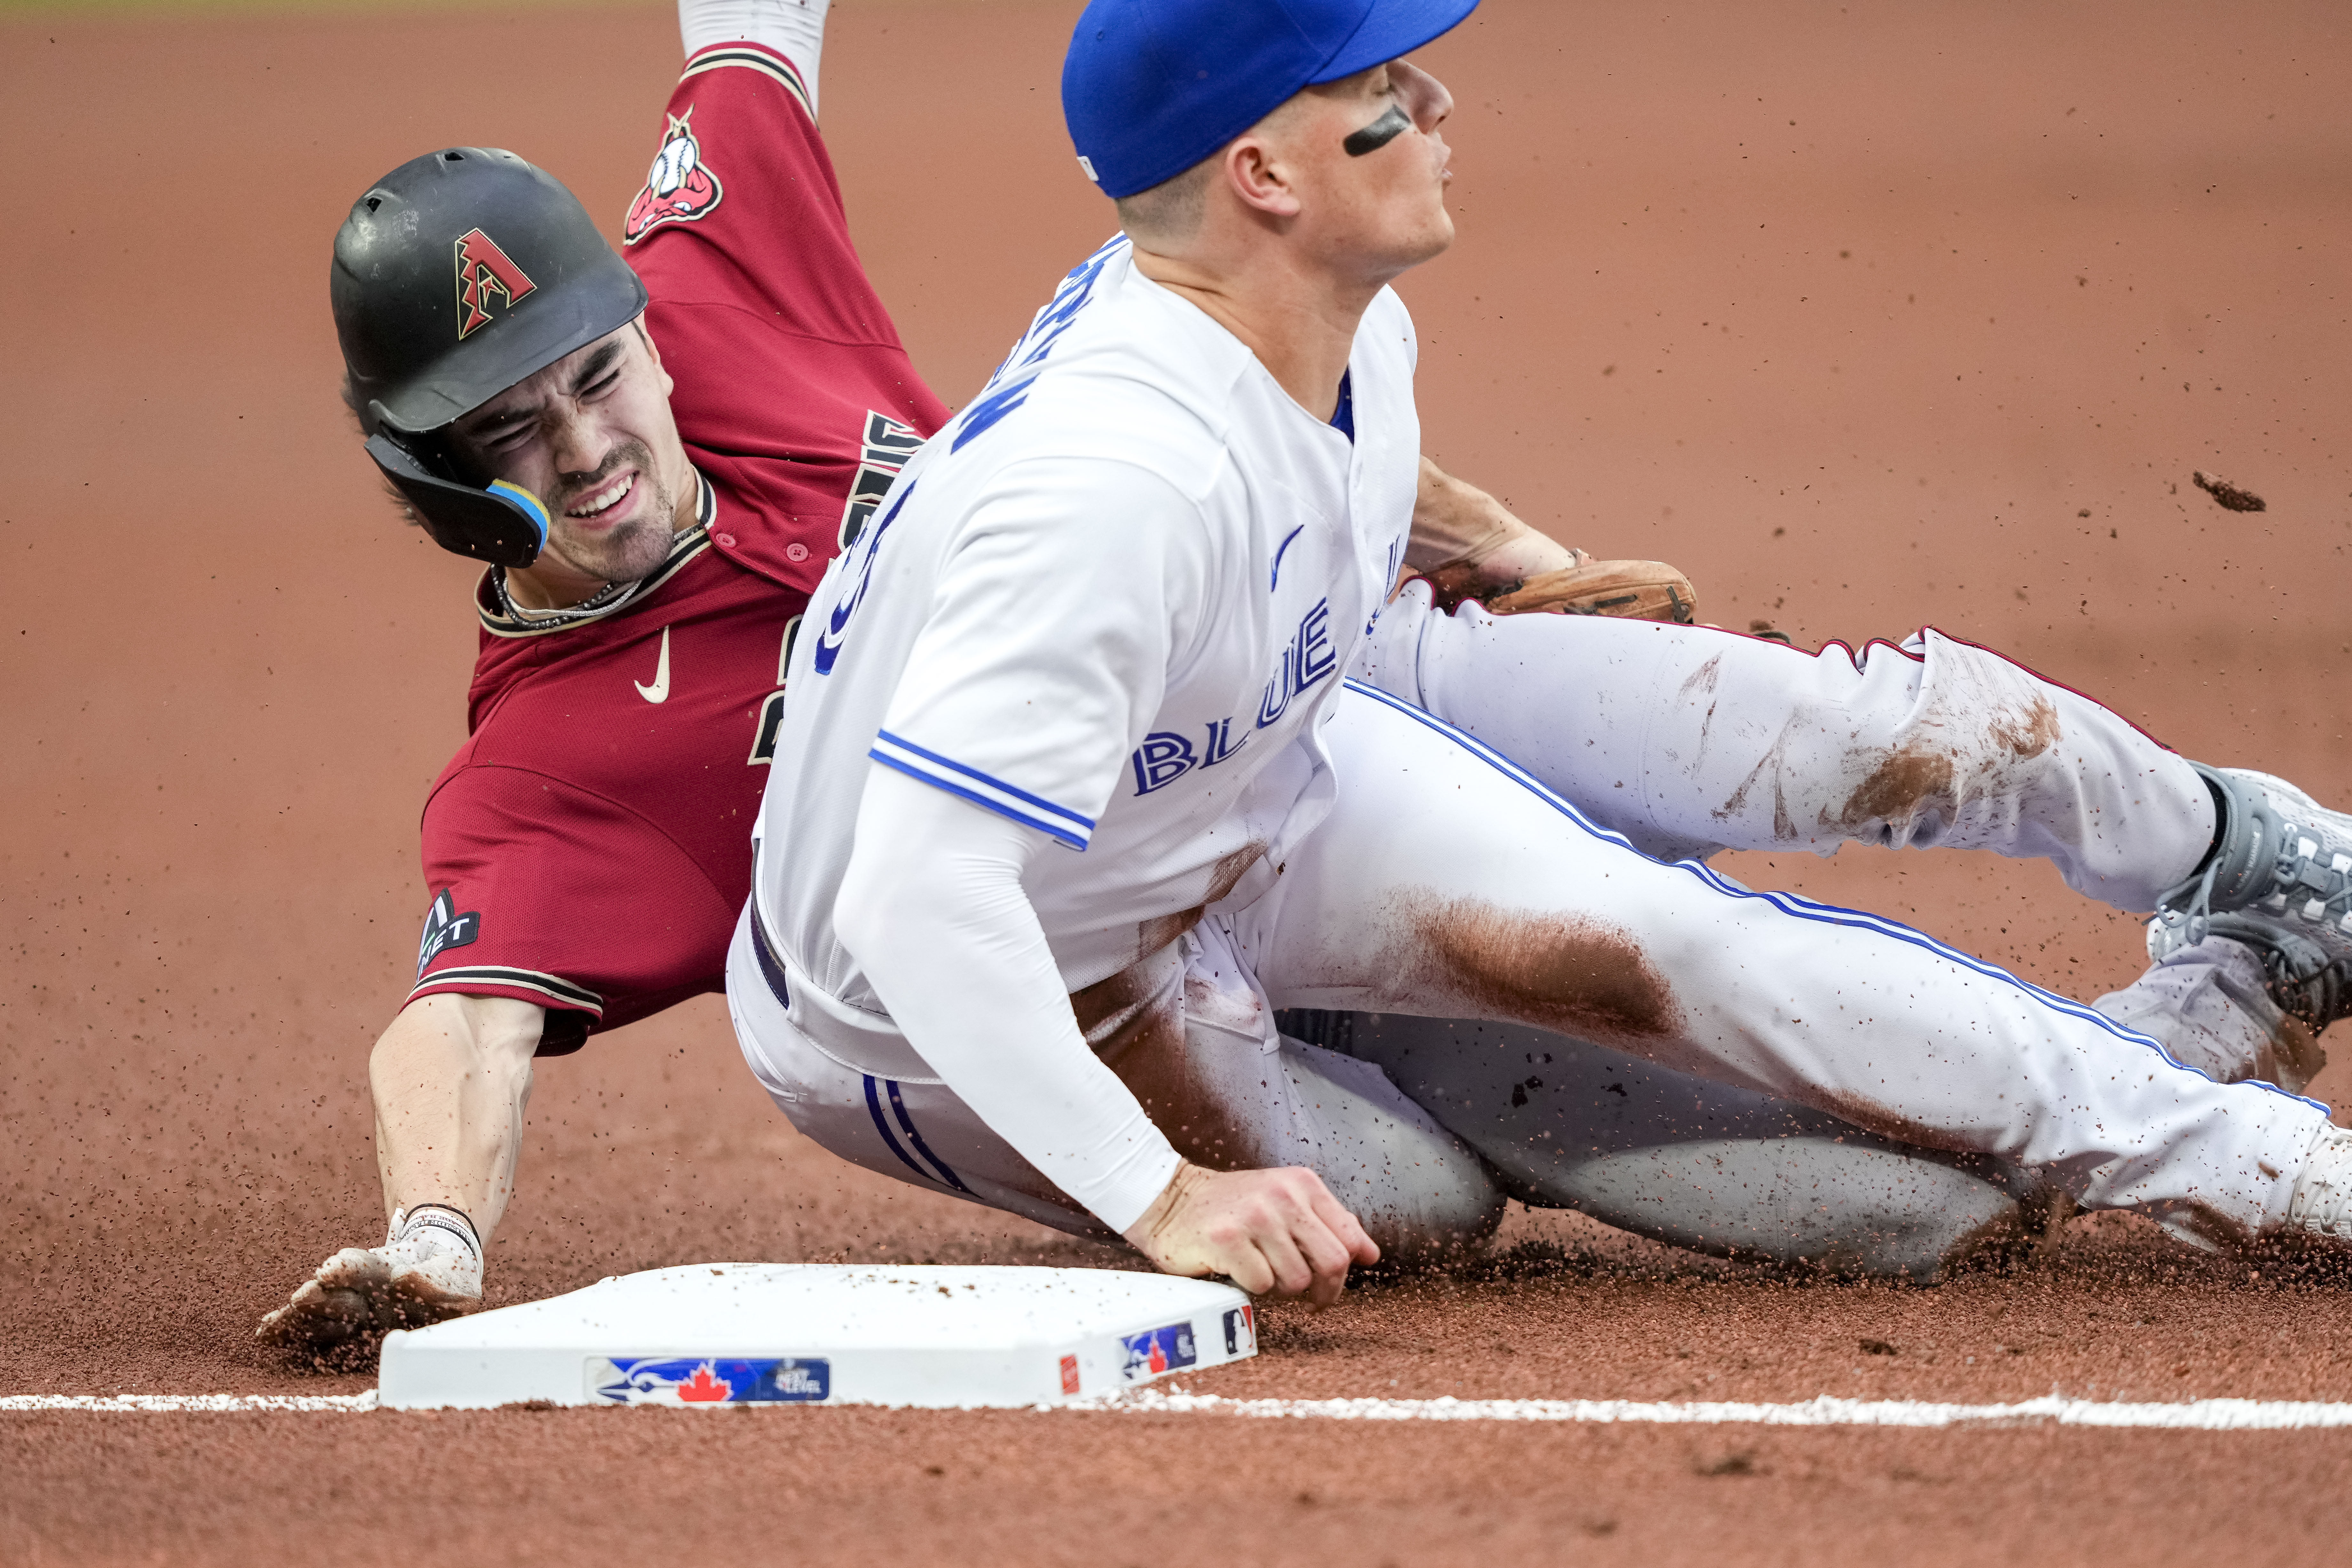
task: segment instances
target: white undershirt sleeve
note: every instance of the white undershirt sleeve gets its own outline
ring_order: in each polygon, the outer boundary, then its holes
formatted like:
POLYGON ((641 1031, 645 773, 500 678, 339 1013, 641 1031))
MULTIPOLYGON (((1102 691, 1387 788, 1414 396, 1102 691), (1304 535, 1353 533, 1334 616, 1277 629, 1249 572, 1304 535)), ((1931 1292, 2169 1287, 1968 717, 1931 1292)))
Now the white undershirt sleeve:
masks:
POLYGON ((864 789, 852 852, 835 910, 835 931, 909 1043, 989 1127, 1058 1186, 1116 1231, 1126 1231, 1162 1192, 1179 1166, 1179 1156, 1134 1096, 1087 1046, 1021 876, 1034 856, 1067 853, 1046 834, 891 769, 873 764, 864 789))
POLYGON ((818 77, 824 27, 830 0, 677 0, 682 40, 687 57, 712 45, 746 40, 761 44, 785 56, 799 72, 807 90, 812 115, 818 103, 818 77))

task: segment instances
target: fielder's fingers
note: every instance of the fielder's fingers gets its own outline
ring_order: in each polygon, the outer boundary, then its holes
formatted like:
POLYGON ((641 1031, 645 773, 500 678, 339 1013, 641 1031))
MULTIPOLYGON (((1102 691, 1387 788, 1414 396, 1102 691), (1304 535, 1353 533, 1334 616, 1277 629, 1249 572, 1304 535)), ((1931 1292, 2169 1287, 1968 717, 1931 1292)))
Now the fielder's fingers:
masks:
POLYGON ((1306 1228, 1298 1222, 1300 1217, 1276 1213, 1265 1215, 1252 1226, 1252 1239, 1273 1270, 1276 1288, 1284 1295, 1306 1294, 1317 1282, 1317 1268, 1302 1250, 1297 1232, 1306 1228))
POLYGON ((1318 1306, 1328 1306, 1337 1300, 1344 1284, 1351 1258, 1350 1248, 1320 1210, 1322 1206, 1311 1199, 1298 1203, 1290 1218, 1288 1236, 1300 1253, 1310 1274, 1306 1291, 1318 1306))
POLYGON ((1309 1215, 1301 1228, 1304 1233, 1299 1238, 1315 1271, 1307 1296, 1314 1305, 1324 1308, 1338 1302, 1343 1291, 1351 1257, 1344 1244, 1319 1218, 1309 1215))
POLYGON ((1339 1207, 1319 1178, 1310 1171, 1297 1169, 1284 1173, 1291 1178, 1280 1193, 1286 1238, 1297 1250, 1308 1277, 1293 1289, 1303 1289, 1318 1307, 1335 1303, 1344 1287, 1352 1250, 1332 1219, 1348 1220, 1345 1209, 1339 1207))
POLYGON ((1277 1282, 1277 1272, 1250 1236, 1243 1235, 1231 1240, 1211 1242, 1209 1258, 1201 1273, 1222 1273, 1246 1294, 1262 1295, 1274 1289, 1277 1282))
POLYGON ((1339 1239, 1349 1257, 1357 1263, 1367 1266, 1380 1262, 1381 1251, 1355 1215, 1318 1182, 1319 1192, 1314 1201, 1315 1213, 1339 1239))

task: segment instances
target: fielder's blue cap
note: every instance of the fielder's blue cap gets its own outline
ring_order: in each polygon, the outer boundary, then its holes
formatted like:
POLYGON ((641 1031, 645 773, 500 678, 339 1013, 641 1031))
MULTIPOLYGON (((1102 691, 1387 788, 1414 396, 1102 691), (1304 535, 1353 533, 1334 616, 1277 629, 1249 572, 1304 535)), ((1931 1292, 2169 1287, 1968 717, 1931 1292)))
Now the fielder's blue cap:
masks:
POLYGON ((1066 120, 1083 168, 1106 194, 1117 199, 1150 189, 1205 159, 1306 87, 1343 78, 1400 58, 1452 29, 1474 9, 1478 0, 1091 0, 1079 20, 1065 64, 1062 85, 1066 120))

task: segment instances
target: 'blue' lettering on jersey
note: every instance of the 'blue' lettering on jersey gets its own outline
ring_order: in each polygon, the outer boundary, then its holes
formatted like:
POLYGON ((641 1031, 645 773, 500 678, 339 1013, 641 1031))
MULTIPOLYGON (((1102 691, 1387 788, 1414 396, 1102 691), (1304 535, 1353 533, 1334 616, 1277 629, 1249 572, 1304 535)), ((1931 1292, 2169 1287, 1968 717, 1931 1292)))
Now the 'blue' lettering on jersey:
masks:
POLYGON ((1185 737, 1170 732, 1152 732, 1131 757, 1139 795, 1149 794, 1175 781, 1192 767, 1196 757, 1191 743, 1185 737))
POLYGON ((1336 667, 1336 654, 1331 646, 1328 632, 1328 599, 1319 601, 1305 615, 1289 646, 1284 649, 1280 669, 1270 680, 1262 699, 1255 727, 1264 730, 1281 719, 1294 698, 1332 673, 1336 667))
MULTIPOLYGON (((1281 719, 1294 698, 1334 672, 1338 665, 1328 631, 1328 599, 1318 601, 1306 615, 1280 656, 1280 667, 1265 687, 1255 725, 1265 730, 1281 719)), ((1205 745, 1198 752, 1186 736, 1166 731, 1150 732, 1130 759, 1139 797, 1166 787, 1195 768, 1213 767, 1231 758, 1245 745, 1251 732, 1245 730, 1238 742, 1231 737, 1236 716, 1207 722, 1205 745)))

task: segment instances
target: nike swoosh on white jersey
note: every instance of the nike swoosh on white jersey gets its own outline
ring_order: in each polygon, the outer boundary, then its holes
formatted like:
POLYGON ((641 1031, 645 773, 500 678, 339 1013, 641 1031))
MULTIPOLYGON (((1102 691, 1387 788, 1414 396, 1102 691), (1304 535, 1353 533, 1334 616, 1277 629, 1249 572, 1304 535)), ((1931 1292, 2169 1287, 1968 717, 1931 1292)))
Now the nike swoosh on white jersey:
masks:
POLYGON ((639 695, 649 703, 657 704, 667 701, 670 687, 670 646, 669 628, 666 626, 663 632, 655 679, 650 686, 641 682, 633 682, 639 695))

